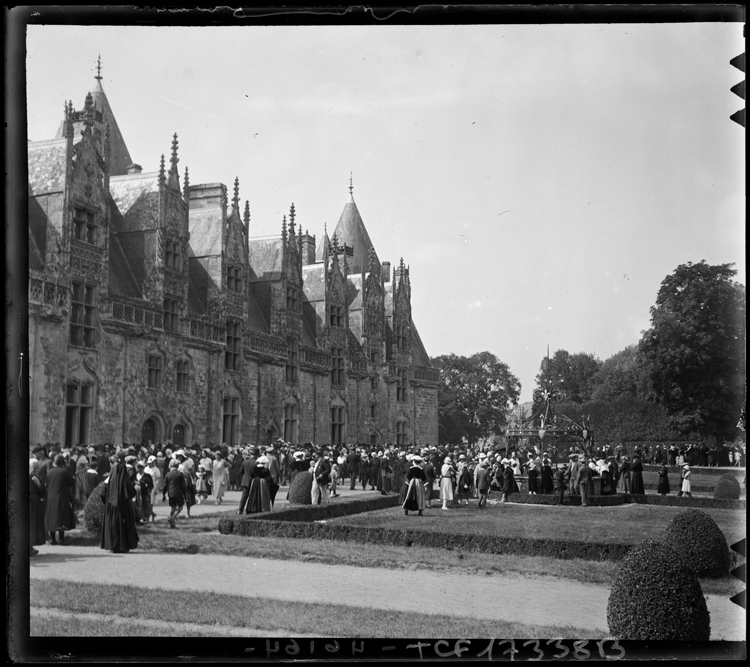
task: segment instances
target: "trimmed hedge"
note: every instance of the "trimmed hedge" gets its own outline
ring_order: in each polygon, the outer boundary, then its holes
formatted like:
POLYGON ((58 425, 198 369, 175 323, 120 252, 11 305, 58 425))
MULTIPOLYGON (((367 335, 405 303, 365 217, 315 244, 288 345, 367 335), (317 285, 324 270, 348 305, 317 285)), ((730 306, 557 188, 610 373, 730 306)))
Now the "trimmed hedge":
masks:
POLYGON ((93 535, 97 534, 101 534, 105 509, 104 504, 101 499, 101 495, 105 482, 101 482, 92 492, 88 499, 84 508, 84 526, 87 532, 93 535))
MULTIPOLYGON (((738 468, 694 466, 691 466, 691 471, 702 476, 714 476, 719 477, 726 474, 734 476, 739 479, 744 478, 747 470, 743 467, 738 468)), ((644 472, 657 472, 661 469, 661 465, 643 464, 644 472)), ((671 467, 668 465, 667 467, 670 472, 680 472, 680 467, 676 465, 671 467)))
POLYGON ((233 525, 243 521, 267 520, 280 521, 312 522, 354 514, 384 509, 398 505, 399 495, 388 495, 375 498, 356 499, 332 503, 325 505, 293 507, 270 513, 259 513, 247 515, 225 517, 220 519, 219 530, 222 534, 230 534, 234 532, 233 525))
POLYGON ((617 639, 630 640, 693 640, 708 641, 710 637, 710 617, 698 578, 682 554, 668 544, 652 541, 634 548, 623 560, 615 572, 607 608, 607 620, 610 633, 617 639))
POLYGON ((714 520, 706 513, 696 509, 688 509, 674 517, 667 527, 664 540, 683 555, 691 567, 699 577, 712 577, 717 578, 728 576, 730 564, 729 548, 725 537, 721 530, 714 520))
POLYGON ((663 496, 655 494, 625 494, 625 503, 631 503, 670 506, 715 509, 745 510, 746 506, 746 499, 735 500, 719 499, 703 497, 691 497, 671 495, 663 496))
POLYGON ((741 489, 740 484, 736 477, 730 474, 722 476, 718 481, 713 493, 713 499, 719 499, 738 500, 740 497, 741 489))
POLYGON ((449 550, 551 557, 568 560, 577 558, 600 561, 618 561, 630 550, 632 545, 595 543, 524 538, 514 538, 483 535, 428 532, 418 529, 395 529, 379 527, 358 527, 335 524, 266 520, 248 520, 238 517, 220 520, 219 529, 221 533, 258 537, 273 537, 310 539, 323 539, 364 543, 441 548, 449 550))
POLYGON ((290 504, 299 505, 312 505, 312 498, 311 494, 313 481, 313 474, 308 471, 298 472, 290 486, 288 494, 288 500, 290 504))
MULTIPOLYGON (((557 505, 558 494, 540 494, 532 495, 519 493, 509 494, 508 502, 523 504, 550 505, 557 505)), ((589 495, 589 505, 594 506, 613 506, 622 505, 625 501, 622 495, 593 496, 589 495)), ((566 494, 564 500, 564 504, 575 506, 581 506, 581 496, 570 496, 566 494)))

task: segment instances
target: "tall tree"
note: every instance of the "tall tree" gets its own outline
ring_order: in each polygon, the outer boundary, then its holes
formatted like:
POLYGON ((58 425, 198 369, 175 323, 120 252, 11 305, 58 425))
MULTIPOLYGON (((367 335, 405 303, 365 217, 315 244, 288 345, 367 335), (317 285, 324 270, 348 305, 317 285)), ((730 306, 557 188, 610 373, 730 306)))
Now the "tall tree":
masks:
POLYGON ((650 382, 657 400, 666 407, 674 423, 683 431, 695 430, 705 435, 713 434, 725 437, 734 436, 742 405, 745 368, 745 287, 733 280, 736 273, 731 264, 709 265, 704 260, 697 264, 689 263, 681 265, 662 282, 655 305, 651 309, 651 328, 643 333, 639 348, 650 365, 650 382))
POLYGON ((650 396, 648 370, 647 363, 636 344, 629 346, 605 360, 592 380, 593 384, 592 399, 596 401, 613 401, 622 396, 629 396, 646 399, 650 396))
POLYGON ((445 355, 431 359, 433 365, 440 369, 439 410, 438 419, 439 439, 441 443, 458 443, 465 437, 470 445, 501 430, 506 425, 506 416, 509 406, 517 404, 521 387, 519 380, 511 373, 507 365, 489 352, 481 352, 468 357, 445 355))
POLYGON ((596 375, 601 365, 601 361, 595 358, 593 354, 581 353, 571 354, 564 350, 557 350, 547 365, 547 358, 542 360, 540 371, 536 378, 537 386, 536 396, 538 399, 545 386, 558 401, 569 401, 580 403, 591 399, 593 388, 592 380, 596 375))

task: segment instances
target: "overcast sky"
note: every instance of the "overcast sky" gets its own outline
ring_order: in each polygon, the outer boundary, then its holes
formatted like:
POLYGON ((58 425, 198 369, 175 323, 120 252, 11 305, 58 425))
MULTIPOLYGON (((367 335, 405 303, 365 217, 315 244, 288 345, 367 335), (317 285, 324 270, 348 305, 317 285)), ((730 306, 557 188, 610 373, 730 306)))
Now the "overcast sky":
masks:
POLYGON ((529 400, 545 349, 594 353, 603 360, 640 339, 662 279, 685 262, 734 263, 744 283, 744 130, 728 118, 745 103, 729 90, 745 76, 728 62, 744 50, 741 23, 705 24, 176 28, 28 26, 28 136, 31 141, 54 137, 67 98, 79 109, 92 86, 97 56, 101 53, 103 85, 133 159, 147 171, 158 169, 160 154, 169 155, 173 132, 180 136, 180 169, 189 166, 191 183, 240 181, 240 198, 250 200, 253 236, 277 233, 292 201, 301 227, 320 238, 326 222, 331 233, 347 200, 349 177, 353 171, 354 197, 380 259, 397 263, 402 256, 411 269, 413 318, 430 356, 490 351, 506 362, 522 384, 522 400, 529 400))

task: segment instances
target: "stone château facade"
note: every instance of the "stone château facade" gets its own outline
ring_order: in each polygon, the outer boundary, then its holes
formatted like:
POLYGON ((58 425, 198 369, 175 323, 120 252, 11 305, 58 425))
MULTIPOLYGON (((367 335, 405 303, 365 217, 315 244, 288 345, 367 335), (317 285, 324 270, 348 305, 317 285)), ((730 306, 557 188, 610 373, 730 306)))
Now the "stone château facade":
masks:
POLYGON ((293 204, 278 236, 253 238, 248 201, 241 207, 237 179, 231 197, 223 183, 189 184, 187 168, 180 177, 177 134, 167 163, 162 155, 159 172, 145 173, 133 163, 98 75, 81 111, 66 103, 63 121, 55 139, 29 143, 29 345, 31 356, 30 441, 64 443, 172 441, 175 445, 265 443, 280 437, 292 442, 437 445, 437 369, 432 368, 411 316, 410 274, 402 259, 394 269, 377 257, 351 193, 333 235, 319 241, 298 227, 293 204))

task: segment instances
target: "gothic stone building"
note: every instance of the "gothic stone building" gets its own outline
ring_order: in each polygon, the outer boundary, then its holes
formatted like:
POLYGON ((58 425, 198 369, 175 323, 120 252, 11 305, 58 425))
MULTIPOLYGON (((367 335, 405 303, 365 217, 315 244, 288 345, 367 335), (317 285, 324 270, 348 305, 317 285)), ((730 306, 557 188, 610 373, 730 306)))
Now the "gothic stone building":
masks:
POLYGON ((171 441, 176 445, 266 443, 280 437, 292 442, 424 445, 437 443, 437 371, 431 365, 412 319, 409 268, 379 261, 351 193, 331 238, 325 232, 320 243, 298 227, 293 204, 277 236, 253 238, 248 201, 242 210, 236 179, 231 200, 222 183, 188 184, 188 169, 179 177, 177 136, 172 140, 171 158, 157 172, 145 173, 132 161, 98 75, 81 111, 67 102, 60 130, 52 141, 29 142, 29 343, 31 358, 30 441, 65 443, 171 441))

